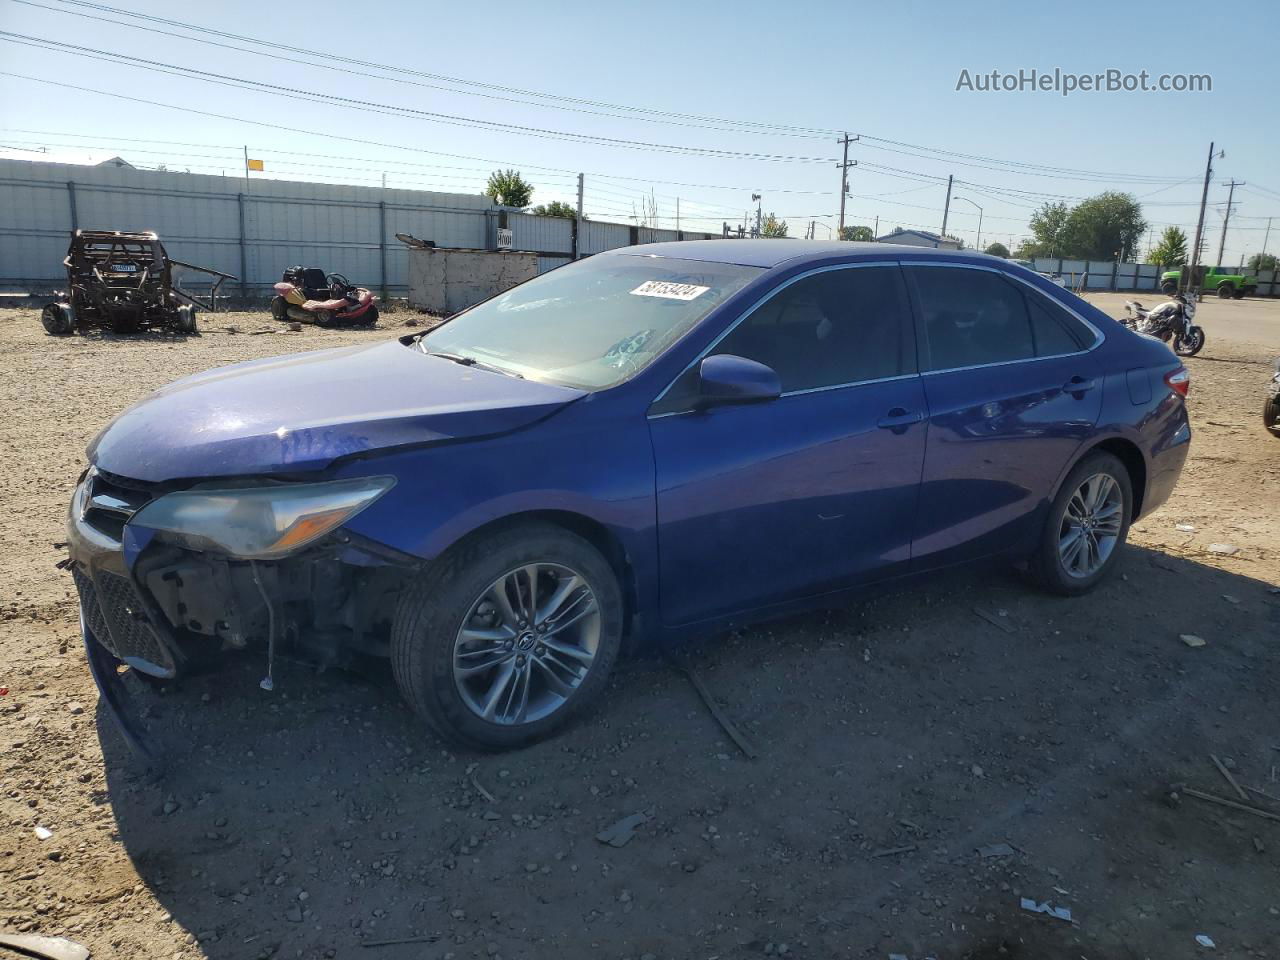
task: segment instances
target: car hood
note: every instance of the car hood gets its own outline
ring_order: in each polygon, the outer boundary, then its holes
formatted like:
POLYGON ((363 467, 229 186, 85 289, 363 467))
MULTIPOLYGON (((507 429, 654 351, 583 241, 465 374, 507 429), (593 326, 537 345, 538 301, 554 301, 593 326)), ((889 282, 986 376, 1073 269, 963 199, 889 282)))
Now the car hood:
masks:
POLYGON ((173 382, 131 407, 109 424, 88 447, 89 460, 101 470, 148 482, 180 479, 319 470, 341 457, 411 445, 502 434, 531 425, 585 394, 580 390, 535 382, 463 365, 421 353, 415 345, 394 340, 371 345, 317 351, 231 365, 173 382))

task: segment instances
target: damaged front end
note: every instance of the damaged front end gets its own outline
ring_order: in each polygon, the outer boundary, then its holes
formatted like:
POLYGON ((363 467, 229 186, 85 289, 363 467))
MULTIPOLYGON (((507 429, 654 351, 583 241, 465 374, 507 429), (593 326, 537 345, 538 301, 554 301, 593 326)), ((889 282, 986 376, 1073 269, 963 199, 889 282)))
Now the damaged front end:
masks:
POLYGON ((127 698, 125 676, 131 670, 152 681, 163 681, 212 666, 237 651, 261 651, 264 689, 272 689, 274 660, 281 655, 322 668, 346 665, 358 655, 386 656, 395 598, 416 560, 343 530, 341 525, 391 487, 390 478, 306 483, 263 481, 192 485, 143 483, 90 468, 77 488, 68 517, 70 564, 80 598, 82 627, 91 669, 102 695, 133 749, 152 754, 127 698))

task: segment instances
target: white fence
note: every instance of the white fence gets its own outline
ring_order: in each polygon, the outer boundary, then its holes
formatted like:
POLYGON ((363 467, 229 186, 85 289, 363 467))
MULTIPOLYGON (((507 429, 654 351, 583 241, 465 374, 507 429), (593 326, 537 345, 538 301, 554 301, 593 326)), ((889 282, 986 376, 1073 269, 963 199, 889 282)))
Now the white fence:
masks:
MULTIPOLYGON (((1142 264, 1107 261, 1090 261, 1043 257, 1034 259, 1035 269, 1040 272, 1056 273, 1063 277, 1072 289, 1080 287, 1092 291, 1154 291, 1158 289, 1160 276, 1167 268, 1152 264, 1142 264)), ((1255 274, 1258 284, 1255 296, 1280 296, 1280 278, 1275 271, 1261 271, 1255 274)), ((1241 270, 1247 274, 1251 271, 1241 270)))
MULTIPOLYGON (((407 249, 394 238, 397 233, 409 234, 450 248, 496 249, 500 220, 513 231, 513 248, 538 253, 540 271, 567 263, 575 253, 575 222, 566 218, 540 217, 494 207, 487 196, 269 180, 139 170, 111 165, 91 166, 0 160, 0 287, 42 293, 66 284, 62 262, 73 229, 155 230, 172 257, 235 275, 242 283, 225 285, 224 293, 253 295, 267 292, 290 264, 317 265, 389 294, 404 294, 408 285, 407 249)), ((703 239, 714 234, 655 230, 588 220, 576 244, 580 255, 656 240, 703 239)))

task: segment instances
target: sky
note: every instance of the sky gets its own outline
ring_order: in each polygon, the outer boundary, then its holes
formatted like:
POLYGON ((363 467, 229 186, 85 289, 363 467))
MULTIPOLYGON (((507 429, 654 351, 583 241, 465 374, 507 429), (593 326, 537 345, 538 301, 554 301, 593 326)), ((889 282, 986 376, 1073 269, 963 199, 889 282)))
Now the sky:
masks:
POLYGON ((993 241, 1016 247, 1035 208, 1049 200, 1075 201, 1114 188, 1138 197, 1155 236, 1169 224, 1194 232, 1209 143, 1226 154, 1215 162, 1205 226, 1209 261, 1215 261, 1231 178, 1238 182, 1223 263, 1280 247, 1280 134, 1276 52, 1271 3, 1238 2, 1211 35, 1198 33, 1215 20, 1201 2, 1076 2, 1070 5, 816 2, 503 3, 337 2, 330 0, 180 4, 150 0, 0 0, 0 156, 75 163, 122 157, 138 166, 242 177, 244 149, 266 169, 256 177, 402 187, 478 194, 494 168, 516 167, 535 187, 533 203, 575 199, 577 172, 583 172, 586 214, 625 223, 655 207, 659 226, 683 228, 717 231, 761 207, 788 221, 791 236, 827 236, 839 220, 840 134, 852 136, 846 223, 941 230, 948 175, 956 178, 946 231, 972 245, 993 241), (1113 68, 1125 72, 1208 74, 1211 92, 958 91, 962 76, 1031 71, 1091 74, 1113 68), (1171 42, 1188 23, 1203 42, 1171 42))

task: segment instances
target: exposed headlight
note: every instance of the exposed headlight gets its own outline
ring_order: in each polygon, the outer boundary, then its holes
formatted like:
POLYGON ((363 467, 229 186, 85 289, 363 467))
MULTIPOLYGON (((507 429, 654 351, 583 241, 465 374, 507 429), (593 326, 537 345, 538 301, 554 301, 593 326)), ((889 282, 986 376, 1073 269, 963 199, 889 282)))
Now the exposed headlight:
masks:
POLYGON ((163 531, 167 538, 196 551, 215 551, 246 559, 275 559, 293 552, 342 525, 389 490, 396 483, 393 477, 375 477, 328 482, 235 488, 207 485, 165 495, 147 505, 131 518, 130 523, 163 531))

